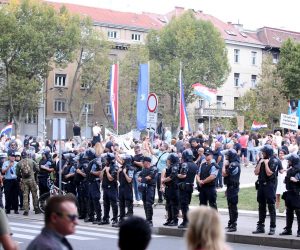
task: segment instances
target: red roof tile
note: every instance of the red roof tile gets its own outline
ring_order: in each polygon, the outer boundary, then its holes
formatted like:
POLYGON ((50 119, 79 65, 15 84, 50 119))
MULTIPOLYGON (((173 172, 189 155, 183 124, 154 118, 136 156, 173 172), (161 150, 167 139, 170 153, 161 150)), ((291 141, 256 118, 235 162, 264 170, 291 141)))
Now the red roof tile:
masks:
POLYGON ((72 13, 84 15, 91 17, 93 21, 106 24, 117 25, 122 25, 127 27, 147 29, 159 29, 163 26, 161 22, 155 20, 147 15, 127 12, 123 12, 106 9, 90 7, 77 5, 73 4, 66 3, 46 2, 49 4, 58 9, 63 5, 72 13))

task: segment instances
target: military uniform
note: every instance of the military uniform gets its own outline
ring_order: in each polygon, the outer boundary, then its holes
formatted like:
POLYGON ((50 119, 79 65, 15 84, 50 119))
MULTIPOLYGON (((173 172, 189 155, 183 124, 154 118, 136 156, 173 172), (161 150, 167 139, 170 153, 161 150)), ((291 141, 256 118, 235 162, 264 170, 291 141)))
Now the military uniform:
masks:
POLYGON ((285 200, 286 212, 286 226, 283 232, 279 234, 281 235, 292 235, 292 226, 294 218, 294 211, 295 211, 297 218, 298 228, 297 233, 297 237, 300 237, 300 161, 299 156, 295 155, 292 155, 287 158, 291 167, 287 172, 287 174, 285 180, 286 187, 287 191, 283 194, 283 199, 285 200))
POLYGON ((117 226, 118 224, 118 211, 117 198, 118 194, 117 185, 117 181, 118 167, 116 163, 115 162, 115 158, 114 154, 110 153, 107 153, 106 159, 107 163, 105 168, 104 168, 102 184, 103 193, 103 197, 104 215, 101 224, 109 224, 109 220, 110 206, 112 207, 113 216, 112 221, 112 226, 117 226), (113 178, 111 179, 111 181, 109 177, 113 178))
POLYGON ((193 162, 193 154, 191 150, 188 149, 183 151, 182 156, 183 162, 181 165, 179 172, 179 184, 178 182, 179 190, 179 194, 180 208, 182 213, 183 221, 178 227, 181 228, 186 228, 187 226, 188 221, 187 214, 189 209, 189 205, 191 201, 193 191, 195 175, 196 175, 198 170, 198 166, 193 162))
POLYGON ((36 214, 40 213, 38 206, 37 184, 35 180, 34 174, 39 171, 39 169, 37 163, 31 159, 25 158, 24 159, 23 159, 17 164, 16 169, 17 176, 21 178, 22 185, 23 189, 23 200, 24 210, 25 210, 23 215, 27 216, 29 211, 29 196, 30 192, 31 192, 33 199, 33 203, 34 209, 36 214))
POLYGON ((270 228, 269 235, 273 235, 275 233, 276 225, 276 210, 275 205, 276 199, 276 195, 277 179, 278 171, 282 169, 281 161, 274 156, 273 155, 273 148, 269 145, 265 145, 261 150, 264 156, 264 159, 260 159, 256 167, 255 171, 259 170, 258 175, 258 180, 256 184, 257 188, 257 201, 259 204, 259 220, 257 223, 257 227, 255 231, 252 232, 255 234, 260 233, 264 233, 265 231, 266 207, 268 204, 268 208, 270 216, 270 228), (264 160, 268 160, 268 166, 272 172, 272 174, 268 176, 266 169, 267 167, 264 160))
POLYGON ((239 184, 241 168, 240 167, 240 158, 237 153, 234 149, 231 149, 226 152, 226 156, 228 161, 228 165, 225 166, 223 170, 224 171, 223 176, 224 174, 224 183, 227 187, 226 194, 229 213, 229 220, 227 230, 229 232, 235 232, 237 229, 238 210, 237 206, 238 202, 239 184))
MULTIPOLYGON (((146 219, 151 226, 153 225, 152 219, 153 215, 153 209, 152 205, 154 204, 155 194, 155 190, 157 173, 158 171, 156 166, 152 166, 149 168, 143 168, 141 172, 139 174, 139 178, 141 182, 140 186, 139 187, 141 194, 142 192, 142 197, 144 209, 145 211, 146 219)), ((149 157, 144 157, 143 162, 147 161, 147 162, 151 163, 151 158, 149 157)))

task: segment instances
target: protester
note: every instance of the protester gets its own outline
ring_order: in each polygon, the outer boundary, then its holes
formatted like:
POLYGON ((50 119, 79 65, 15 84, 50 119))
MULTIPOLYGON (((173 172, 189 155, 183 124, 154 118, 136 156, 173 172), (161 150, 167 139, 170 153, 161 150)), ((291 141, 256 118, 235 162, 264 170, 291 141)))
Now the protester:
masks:
POLYGON ((225 236, 220 219, 218 212, 216 210, 206 206, 201 206, 194 209, 189 212, 188 216, 189 222, 185 238, 186 238, 187 246, 187 250, 198 250, 202 249, 209 250, 228 250, 229 248, 225 242, 225 236))
POLYGON ((76 204, 76 200, 74 196, 69 195, 65 196, 58 195, 50 198, 46 205, 45 210, 45 226, 40 234, 31 242, 27 248, 27 250, 66 250, 64 249, 72 250, 73 248, 66 238, 65 236, 70 235, 75 233, 75 228, 78 223, 78 214, 76 204))

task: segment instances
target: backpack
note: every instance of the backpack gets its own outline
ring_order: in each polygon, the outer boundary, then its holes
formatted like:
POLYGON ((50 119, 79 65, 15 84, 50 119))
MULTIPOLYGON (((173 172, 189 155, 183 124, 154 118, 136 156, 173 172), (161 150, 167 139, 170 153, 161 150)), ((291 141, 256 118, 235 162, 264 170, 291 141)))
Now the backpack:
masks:
POLYGON ((21 168, 21 174, 22 178, 30 178, 31 176, 31 169, 30 164, 29 166, 27 159, 26 162, 23 162, 21 168))

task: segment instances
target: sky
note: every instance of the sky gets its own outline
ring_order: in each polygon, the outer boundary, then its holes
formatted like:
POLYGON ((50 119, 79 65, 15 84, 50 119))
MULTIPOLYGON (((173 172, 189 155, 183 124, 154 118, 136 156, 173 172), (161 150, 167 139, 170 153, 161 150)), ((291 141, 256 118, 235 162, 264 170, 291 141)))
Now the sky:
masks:
POLYGON ((141 12, 143 11, 164 14, 174 9, 174 6, 184 7, 188 9, 202 10, 205 14, 210 14, 225 22, 231 21, 230 22, 243 24, 245 29, 255 30, 256 29, 265 26, 290 30, 300 32, 300 16, 299 12, 300 8, 300 0, 218 0, 49 0, 47 1, 61 2, 65 2, 95 7, 112 9, 122 11, 137 12, 141 12))

